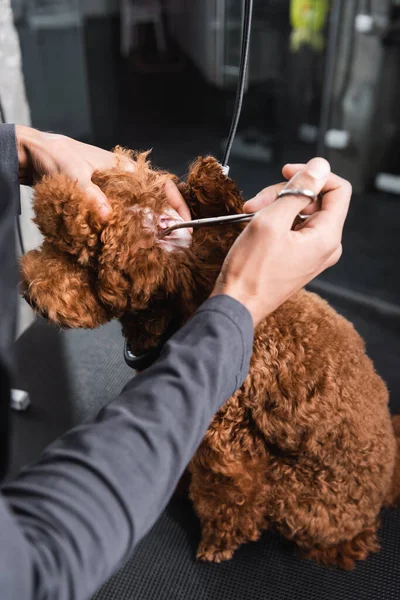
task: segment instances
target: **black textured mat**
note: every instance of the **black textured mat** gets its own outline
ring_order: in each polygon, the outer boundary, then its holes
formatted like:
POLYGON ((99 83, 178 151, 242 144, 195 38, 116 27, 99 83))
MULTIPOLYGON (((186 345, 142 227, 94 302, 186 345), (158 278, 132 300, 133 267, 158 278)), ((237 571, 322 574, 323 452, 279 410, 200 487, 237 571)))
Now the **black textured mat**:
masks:
POLYGON ((344 572, 326 568, 298 558, 290 545, 277 535, 266 533, 258 542, 245 545, 238 550, 231 561, 219 564, 207 564, 196 562, 195 553, 199 537, 198 522, 189 504, 173 500, 165 512, 152 530, 141 543, 132 559, 95 595, 94 600, 310 600, 398 600, 400 588, 400 511, 384 511, 380 536, 382 547, 381 552, 358 564, 354 572, 344 572))

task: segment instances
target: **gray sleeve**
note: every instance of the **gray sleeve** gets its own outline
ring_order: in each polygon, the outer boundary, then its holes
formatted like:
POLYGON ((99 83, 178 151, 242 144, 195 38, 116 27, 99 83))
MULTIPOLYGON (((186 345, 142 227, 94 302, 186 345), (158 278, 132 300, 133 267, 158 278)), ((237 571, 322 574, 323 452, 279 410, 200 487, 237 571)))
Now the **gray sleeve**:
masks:
POLYGON ((7 461, 8 441, 8 428, 9 392, 13 362, 13 346, 15 338, 17 295, 17 269, 15 243, 15 218, 18 213, 19 205, 18 161, 15 133, 14 125, 0 125, 0 320, 0 459, 0 482, 5 470, 7 461))
POLYGON ((106 406, 93 423, 80 426, 65 435, 46 450, 38 463, 22 471, 18 478, 4 487, 0 515, 1 540, 0 545, 0 588, 4 598, 52 600, 87 599, 129 556, 137 543, 154 523, 170 498, 178 480, 199 444, 214 414, 242 383, 248 371, 253 339, 253 328, 250 315, 243 306, 227 296, 217 296, 207 301, 192 318, 167 344, 160 359, 151 367, 128 384, 118 399, 106 406))

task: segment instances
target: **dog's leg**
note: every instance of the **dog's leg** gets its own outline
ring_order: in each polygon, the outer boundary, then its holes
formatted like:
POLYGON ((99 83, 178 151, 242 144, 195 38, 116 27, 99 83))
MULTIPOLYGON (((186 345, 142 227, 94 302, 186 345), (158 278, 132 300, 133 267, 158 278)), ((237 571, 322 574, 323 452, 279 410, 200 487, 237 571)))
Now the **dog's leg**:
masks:
POLYGON ((263 519, 255 519, 253 511, 225 504, 218 507, 214 507, 218 514, 214 513, 214 517, 200 517, 201 523, 201 541, 197 553, 197 558, 204 561, 220 563, 219 562, 231 559, 236 549, 242 544, 251 541, 257 541, 260 535, 262 529, 265 529, 265 524, 263 519))
POLYGON ((332 566, 341 568, 345 570, 354 570, 356 561, 366 559, 370 553, 378 552, 380 548, 377 536, 377 523, 369 528, 364 529, 351 540, 341 542, 335 546, 325 548, 321 547, 316 547, 307 550, 303 550, 303 557, 311 559, 326 566, 332 566))
POLYGON ((230 559, 237 548, 242 544, 249 541, 256 541, 259 537, 262 530, 266 528, 265 515, 265 504, 263 500, 263 485, 254 472, 248 471, 248 477, 226 477, 218 473, 208 471, 192 470, 192 479, 190 491, 190 496, 201 523, 201 539, 196 558, 206 561, 219 562, 230 559))
POLYGON ((392 422, 394 433, 396 440, 396 454, 395 465, 391 484, 390 489, 386 496, 385 503, 388 506, 397 506, 400 502, 400 415, 397 415, 392 418, 392 422))
MULTIPOLYGON (((379 510, 382 503, 381 495, 376 494, 374 499, 371 488, 361 486, 356 498, 347 495, 347 486, 331 495, 327 504, 327 494, 321 495, 321 486, 309 484, 307 489, 300 485, 298 479, 292 482, 293 493, 290 495, 288 483, 279 493, 280 501, 269 504, 267 510, 274 527, 286 538, 294 542, 299 549, 302 556, 328 566, 338 567, 345 570, 352 570, 355 566, 356 561, 365 560, 369 554, 379 551, 377 535, 379 510)), ((274 490, 280 485, 278 481, 274 490)))

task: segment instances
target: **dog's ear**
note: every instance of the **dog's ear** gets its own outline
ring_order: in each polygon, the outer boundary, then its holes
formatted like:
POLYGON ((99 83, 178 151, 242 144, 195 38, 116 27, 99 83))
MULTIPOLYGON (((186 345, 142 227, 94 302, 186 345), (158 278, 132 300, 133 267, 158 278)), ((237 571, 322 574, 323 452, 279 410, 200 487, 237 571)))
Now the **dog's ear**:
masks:
POLYGON ((190 167, 187 183, 180 186, 180 190, 188 204, 194 217, 201 218, 221 215, 242 213, 244 201, 241 194, 234 181, 224 174, 221 166, 214 157, 209 156, 204 158, 199 157, 190 167))
POLYGON ((56 248, 61 251, 75 257, 78 262, 83 265, 89 264, 91 256, 96 252, 104 224, 100 217, 94 200, 88 199, 83 191, 78 187, 77 183, 62 174, 58 174, 45 177, 34 187, 34 201, 33 205, 35 214, 34 220, 45 238, 56 248))
POLYGON ((109 321, 110 317, 105 309, 100 303, 92 286, 88 270, 74 262, 70 256, 51 246, 49 242, 44 242, 41 249, 28 252, 21 260, 20 264, 21 280, 21 290, 25 299, 36 311, 53 323, 62 327, 75 328, 94 328, 109 321))

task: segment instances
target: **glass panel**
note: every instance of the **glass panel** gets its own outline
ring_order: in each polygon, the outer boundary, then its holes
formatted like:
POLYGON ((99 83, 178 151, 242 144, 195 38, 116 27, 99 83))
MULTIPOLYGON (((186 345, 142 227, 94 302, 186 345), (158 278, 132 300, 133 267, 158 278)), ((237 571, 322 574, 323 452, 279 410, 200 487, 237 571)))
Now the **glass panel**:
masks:
MULTIPOLYGON (((400 0, 255 0, 247 88, 231 161, 231 172, 247 198, 281 177, 281 166, 286 162, 302 162, 321 151, 330 161, 334 171, 351 181, 359 202, 354 201, 345 241, 352 250, 336 268, 323 275, 325 281, 400 303, 400 283, 391 274, 396 268, 390 256, 400 249, 393 228, 399 224, 400 156, 400 54, 400 0), (338 13, 338 39, 333 40, 329 17, 338 13), (332 49, 333 66, 331 82, 327 78, 327 48, 332 49), (326 132, 321 129, 321 109, 326 106, 326 132)), ((26 88, 34 125, 107 145, 122 144, 132 147, 154 147, 154 162, 183 174, 190 160, 200 154, 211 152, 221 159, 232 116, 240 58, 243 0, 154 0, 138 6, 134 1, 13 0, 23 59, 26 88)))

